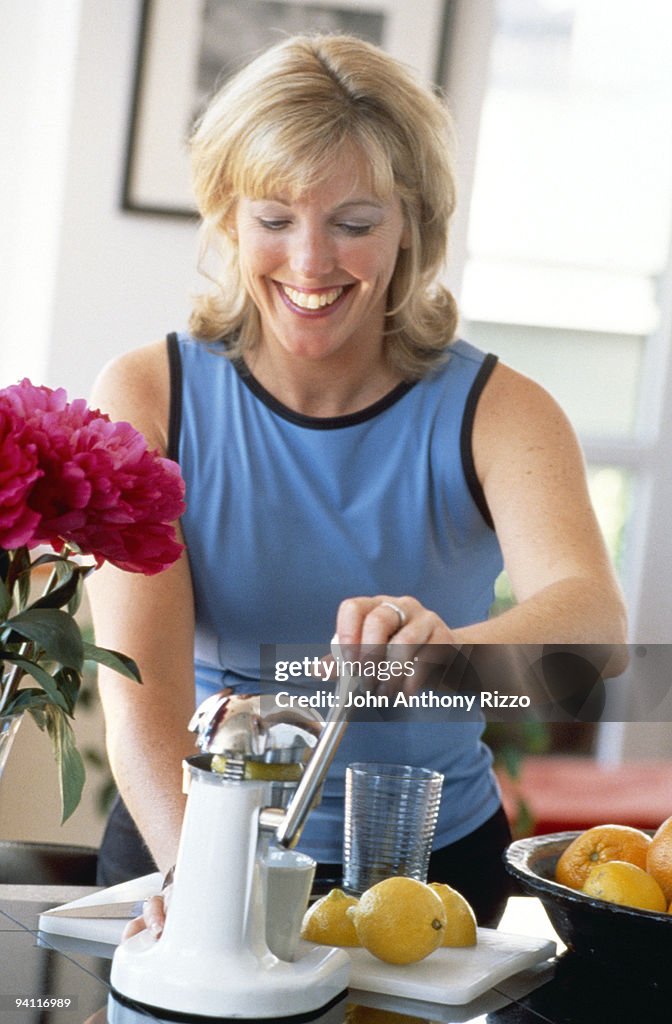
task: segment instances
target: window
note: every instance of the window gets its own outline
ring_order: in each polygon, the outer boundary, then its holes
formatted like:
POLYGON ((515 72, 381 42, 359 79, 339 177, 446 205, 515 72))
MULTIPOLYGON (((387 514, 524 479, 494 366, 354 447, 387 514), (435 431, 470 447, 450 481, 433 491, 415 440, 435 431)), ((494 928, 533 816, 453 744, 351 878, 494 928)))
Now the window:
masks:
POLYGON ((672 634, 672 540, 668 524, 672 487, 672 375, 670 356, 672 313, 670 242, 672 206, 672 6, 664 0, 644 0, 635 6, 627 0, 495 0, 494 4, 463 5, 463 18, 494 7, 475 162, 460 301, 466 337, 547 386, 566 410, 579 433, 588 458, 591 491, 600 522, 628 596, 634 641, 644 643, 667 642, 672 634))

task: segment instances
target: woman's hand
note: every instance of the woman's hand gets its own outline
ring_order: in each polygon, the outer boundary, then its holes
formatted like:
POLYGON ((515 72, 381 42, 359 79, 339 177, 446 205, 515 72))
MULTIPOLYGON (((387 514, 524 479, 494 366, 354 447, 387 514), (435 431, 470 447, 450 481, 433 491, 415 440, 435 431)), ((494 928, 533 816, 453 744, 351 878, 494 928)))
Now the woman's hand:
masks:
POLYGON ((173 885, 169 885, 161 893, 146 899, 143 905, 143 915, 130 921, 126 926, 122 934, 122 942, 147 929, 155 939, 160 938, 164 928, 167 909, 173 885))
POLYGON ((438 662, 450 662, 454 655, 455 634, 436 613, 426 608, 415 598, 408 596, 377 595, 370 597, 355 597, 344 600, 338 608, 336 630, 341 657, 349 660, 390 661, 413 665, 412 671, 407 671, 386 684, 377 686, 377 691, 402 690, 408 693, 416 692, 427 680, 428 672, 438 662))
POLYGON ((392 643, 403 646, 411 656, 426 644, 444 644, 453 642, 453 633, 438 615, 423 606, 414 598, 409 596, 397 597, 386 595, 378 595, 371 597, 357 597, 344 600, 338 608, 336 630, 341 647, 371 648, 392 643))

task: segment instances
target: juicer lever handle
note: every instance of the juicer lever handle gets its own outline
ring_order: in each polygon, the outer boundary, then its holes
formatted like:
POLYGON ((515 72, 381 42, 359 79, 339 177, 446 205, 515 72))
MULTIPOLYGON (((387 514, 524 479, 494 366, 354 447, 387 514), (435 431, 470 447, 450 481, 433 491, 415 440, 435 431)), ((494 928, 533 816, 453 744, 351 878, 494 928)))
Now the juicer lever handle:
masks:
POLYGON ((306 819, 313 806, 318 791, 324 779, 347 726, 347 721, 339 715, 327 720, 314 752, 307 764, 302 777, 282 819, 276 830, 276 841, 284 847, 291 847, 297 842, 306 819))
MULTIPOLYGON (((348 695, 358 689, 360 681, 342 667, 340 671, 336 704, 331 709, 321 733, 318 742, 282 820, 276 830, 276 840, 281 846, 292 847, 297 842, 306 819, 315 803, 319 789, 327 773, 347 726, 348 714, 346 709, 349 705, 348 695)), ((331 639, 331 651, 337 665, 342 664, 340 657, 341 653, 338 635, 331 639)))

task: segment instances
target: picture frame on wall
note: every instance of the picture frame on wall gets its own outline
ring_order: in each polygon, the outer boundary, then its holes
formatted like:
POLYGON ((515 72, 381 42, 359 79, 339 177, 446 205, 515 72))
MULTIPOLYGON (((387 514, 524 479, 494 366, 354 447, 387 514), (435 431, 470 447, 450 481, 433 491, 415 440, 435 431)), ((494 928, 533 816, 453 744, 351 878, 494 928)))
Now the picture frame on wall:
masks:
POLYGON ((196 117, 213 91, 258 52, 286 36, 305 31, 346 32, 374 42, 410 66, 427 81, 440 82, 450 0, 300 0, 170 0, 143 0, 123 177, 122 204, 123 210, 168 216, 196 218, 196 210, 190 186, 187 141, 196 117))

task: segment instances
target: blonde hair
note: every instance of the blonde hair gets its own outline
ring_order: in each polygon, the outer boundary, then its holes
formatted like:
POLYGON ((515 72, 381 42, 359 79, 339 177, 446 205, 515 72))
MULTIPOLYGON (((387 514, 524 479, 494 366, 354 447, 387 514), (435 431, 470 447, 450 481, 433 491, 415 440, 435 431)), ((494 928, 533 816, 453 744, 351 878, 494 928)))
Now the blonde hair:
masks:
POLYGON ((411 244, 400 251, 389 288, 386 324, 386 351, 390 364, 406 377, 417 378, 442 358, 456 331, 457 309, 451 293, 437 281, 446 259, 449 220, 455 207, 455 188, 450 149, 450 120, 444 103, 400 63, 370 43, 345 35, 302 35, 288 38, 260 55, 226 83, 214 97, 197 124, 191 140, 193 185, 202 220, 203 252, 215 252, 221 262, 212 277, 216 290, 196 297, 190 323, 192 333, 203 340, 229 339, 228 354, 238 356, 257 345, 260 335, 259 313, 241 283, 234 240, 228 230, 239 196, 255 198, 286 192, 295 197, 324 180, 347 144, 363 152, 370 166, 372 189, 382 199, 399 194, 411 244))

